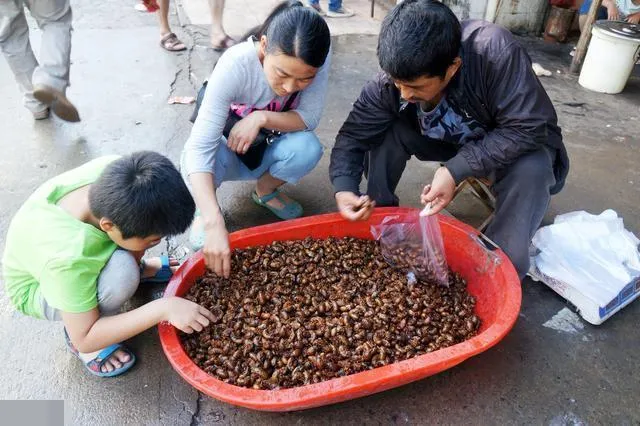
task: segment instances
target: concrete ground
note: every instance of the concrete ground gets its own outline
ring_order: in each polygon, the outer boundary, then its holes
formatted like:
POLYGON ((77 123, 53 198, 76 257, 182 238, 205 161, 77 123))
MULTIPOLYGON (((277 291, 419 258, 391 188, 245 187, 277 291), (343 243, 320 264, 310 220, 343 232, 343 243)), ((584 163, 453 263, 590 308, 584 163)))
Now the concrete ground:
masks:
MULTIPOLYGON (((230 406, 198 393, 176 374, 161 351, 155 328, 128 342, 138 356, 138 365, 123 377, 107 380, 93 379, 64 348, 61 325, 26 318, 14 312, 5 296, 0 297, 0 399, 65 399, 68 424, 110 425, 139 424, 438 424, 640 424, 640 412, 637 396, 640 391, 636 369, 640 361, 640 332, 636 326, 640 303, 634 303, 599 327, 588 325, 566 311, 564 302, 545 286, 526 280, 523 284, 523 303, 520 318, 512 332, 496 347, 444 373, 386 392, 337 405, 294 413, 277 414, 256 412, 230 406)), ((75 0, 72 86, 68 93, 81 112, 83 122, 73 126, 56 119, 34 123, 21 101, 8 66, 0 60, 0 150, 0 247, 10 219, 24 200, 43 180, 100 155, 154 148, 176 161, 189 133, 190 106, 166 104, 170 95, 193 95, 198 83, 209 73, 214 54, 206 48, 207 27, 188 25, 180 29, 176 15, 171 15, 177 32, 193 49, 181 54, 169 54, 158 47, 159 35, 154 17, 134 11, 134 1, 94 2, 75 0)), ((573 165, 565 190, 551 201, 547 222, 560 213, 582 209, 597 213, 609 207, 619 211, 630 230, 640 235, 640 219, 635 210, 640 199, 640 138, 637 133, 640 116, 640 79, 634 77, 620 96, 593 94, 579 87, 576 78, 567 74, 570 46, 550 46, 529 38, 522 40, 535 60, 554 72, 542 81, 556 107, 573 165)), ((335 210, 327 177, 328 153, 336 133, 363 83, 376 71, 375 36, 348 34, 334 37, 334 59, 327 107, 318 133, 328 151, 318 167, 298 185, 286 191, 301 200, 310 215, 335 210)), ((232 230, 274 220, 250 202, 250 184, 227 184, 221 190, 222 204, 232 230)), ((416 206, 419 189, 433 174, 433 165, 411 162, 398 191, 403 204, 416 206)), ((481 220, 481 211, 468 196, 453 205, 451 211, 469 222, 481 220)), ((241 34, 250 18, 225 23, 231 34, 241 34)), ((264 13, 262 2, 255 2, 251 13, 264 13)), ((37 51, 39 35, 36 30, 33 39, 37 51)), ((147 290, 137 300, 151 297, 147 290)))

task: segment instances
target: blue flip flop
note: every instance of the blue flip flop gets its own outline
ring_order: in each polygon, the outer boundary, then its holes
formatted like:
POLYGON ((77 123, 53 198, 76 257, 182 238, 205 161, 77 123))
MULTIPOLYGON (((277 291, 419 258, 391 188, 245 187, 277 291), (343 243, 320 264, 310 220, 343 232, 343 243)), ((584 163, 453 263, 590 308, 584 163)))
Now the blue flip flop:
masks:
POLYGON ((269 194, 259 197, 255 191, 252 192, 252 198, 256 204, 266 208, 269 210, 279 218, 283 220, 295 219, 303 215, 303 207, 297 202, 293 200, 286 202, 281 196, 280 190, 278 189, 269 194), (275 198, 276 198, 283 204, 283 208, 279 209, 268 205, 267 202, 275 198))
POLYGON ((114 344, 105 348, 93 359, 87 362, 86 362, 81 358, 78 350, 73 345, 65 328, 64 332, 66 345, 73 354, 84 363, 85 368, 92 374, 102 378, 119 376, 129 370, 136 363, 136 356, 127 348, 121 344, 114 344), (122 364, 122 366, 110 372, 102 372, 101 368, 117 350, 122 350, 130 356, 130 360, 122 364))
MULTIPOLYGON (((154 276, 142 279, 141 279, 140 283, 167 283, 171 278, 173 274, 172 270, 171 270, 169 257, 165 255, 159 256, 161 263, 161 267, 154 276)), ((144 260, 141 263, 141 274, 144 268, 144 260)))

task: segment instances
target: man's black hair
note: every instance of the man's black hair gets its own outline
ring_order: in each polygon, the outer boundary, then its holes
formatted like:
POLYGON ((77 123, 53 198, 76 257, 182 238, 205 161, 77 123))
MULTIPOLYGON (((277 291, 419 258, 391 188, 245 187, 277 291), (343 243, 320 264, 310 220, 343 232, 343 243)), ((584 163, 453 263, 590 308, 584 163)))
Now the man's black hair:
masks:
POLYGON ((404 81, 412 81, 422 76, 444 78, 448 68, 459 54, 461 43, 461 25, 454 13, 445 5, 436 0, 405 0, 394 8, 385 18, 382 24, 378 42, 377 53, 381 68, 393 79, 404 81))
POLYGON ((107 166, 100 176, 91 186, 89 193, 90 210, 98 218, 107 218, 117 226, 125 239, 133 237, 144 238, 153 235, 163 236, 180 234, 186 230, 192 222, 195 211, 195 204, 180 174, 171 161, 159 153, 148 151, 140 151, 115 160, 107 166))

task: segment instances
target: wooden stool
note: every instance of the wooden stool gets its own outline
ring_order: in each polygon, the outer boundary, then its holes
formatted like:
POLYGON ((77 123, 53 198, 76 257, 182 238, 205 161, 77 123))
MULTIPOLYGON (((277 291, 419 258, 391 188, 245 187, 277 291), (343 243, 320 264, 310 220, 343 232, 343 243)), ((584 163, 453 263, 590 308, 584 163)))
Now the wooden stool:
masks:
POLYGON ((466 179, 457 186, 453 196, 452 201, 468 186, 473 195, 491 212, 490 214, 477 229, 481 232, 483 232, 489 224, 495 215, 495 210, 496 200, 494 195, 490 189, 491 182, 485 178, 479 178, 471 177, 466 179))

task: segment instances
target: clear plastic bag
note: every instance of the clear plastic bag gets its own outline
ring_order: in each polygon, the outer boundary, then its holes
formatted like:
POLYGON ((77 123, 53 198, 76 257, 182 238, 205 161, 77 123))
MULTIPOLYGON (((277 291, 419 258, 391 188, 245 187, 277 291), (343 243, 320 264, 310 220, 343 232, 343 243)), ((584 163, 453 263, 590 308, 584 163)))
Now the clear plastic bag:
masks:
POLYGON ((443 286, 449 286, 448 266, 446 260, 440 227, 437 217, 420 213, 416 211, 403 215, 397 215, 385 217, 381 224, 371 227, 372 236, 380 243, 383 256, 388 263, 394 267, 413 274, 421 281, 434 282, 443 286))

